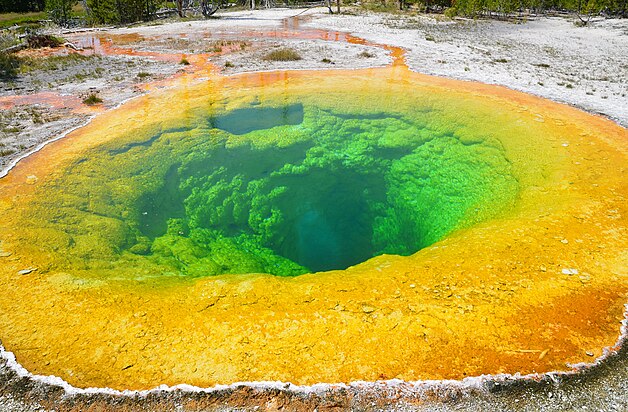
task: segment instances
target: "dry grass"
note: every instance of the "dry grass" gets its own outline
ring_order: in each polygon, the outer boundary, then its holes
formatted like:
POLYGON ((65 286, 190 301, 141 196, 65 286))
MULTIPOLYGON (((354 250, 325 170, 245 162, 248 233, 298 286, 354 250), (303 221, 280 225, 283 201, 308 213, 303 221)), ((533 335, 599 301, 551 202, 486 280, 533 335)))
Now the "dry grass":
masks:
POLYGON ((263 57, 264 60, 273 61, 295 61, 303 59, 295 50, 288 48, 280 48, 269 53, 263 57))

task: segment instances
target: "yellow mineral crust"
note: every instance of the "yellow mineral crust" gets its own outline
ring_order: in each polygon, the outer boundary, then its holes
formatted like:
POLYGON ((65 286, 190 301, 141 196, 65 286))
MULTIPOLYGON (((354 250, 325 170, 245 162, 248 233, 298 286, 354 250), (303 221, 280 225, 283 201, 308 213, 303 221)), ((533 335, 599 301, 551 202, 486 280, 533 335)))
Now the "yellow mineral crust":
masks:
POLYGON ((75 386, 141 389, 184 383, 205 387, 244 381, 281 381, 304 384, 401 379, 405 380, 456 379, 484 374, 545 372, 570 369, 569 364, 591 361, 617 342, 628 297, 626 215, 627 130, 605 119, 565 106, 502 88, 417 75, 398 67, 376 70, 329 73, 291 73, 247 75, 153 93, 100 116, 90 124, 23 161, 0 182, 0 288, 0 341, 26 369, 37 374, 59 376, 75 386), (526 169, 537 175, 524 184, 515 208, 507 215, 455 233, 409 257, 382 255, 349 269, 285 278, 257 274, 188 279, 91 279, 59 268, 55 251, 41 252, 49 233, 23 233, 21 223, 37 217, 27 213, 39 190, 90 148, 120 137, 132 125, 144 122, 157 130, 182 120, 177 110, 194 109, 198 95, 232 98, 236 107, 247 91, 263 85, 273 93, 282 88, 313 94, 322 87, 358 95, 366 79, 371 86, 392 77, 405 87, 423 87, 440 96, 464 98, 493 112, 516 113, 516 118, 534 125, 528 140, 503 139, 504 149, 524 182, 526 169))

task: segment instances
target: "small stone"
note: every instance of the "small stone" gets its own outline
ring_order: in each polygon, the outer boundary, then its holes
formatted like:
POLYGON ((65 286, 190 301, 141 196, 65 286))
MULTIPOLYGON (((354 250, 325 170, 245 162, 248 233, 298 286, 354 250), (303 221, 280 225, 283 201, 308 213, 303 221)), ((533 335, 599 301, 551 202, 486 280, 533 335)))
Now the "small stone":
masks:
POLYGON ((561 243, 566 244, 570 243, 569 242, 567 239, 563 239, 562 238, 561 243))
POLYGON ((37 270, 37 268, 27 268, 29 269, 24 269, 19 271, 18 274, 21 275, 27 275, 37 270))
POLYGON ((562 145, 563 147, 567 147, 570 145, 567 143, 563 143, 562 145))
POLYGON ((593 357, 594 355, 594 353, 589 351, 587 351, 585 352, 587 356, 593 357))
POLYGON ((578 269, 572 268, 563 268, 561 272, 566 275, 576 275, 579 273, 578 269))
POLYGON ((27 175, 26 182, 27 184, 32 185, 36 183, 38 179, 37 176, 33 175, 29 175, 28 177, 27 175))
POLYGON ((364 313, 371 313, 375 311, 377 309, 373 307, 368 305, 363 305, 362 309, 364 313))
POLYGON ((546 272, 547 270, 546 266, 542 265, 539 268, 541 272, 546 272))
POLYGON ((414 284, 410 284, 409 286, 410 288, 414 288, 417 286, 414 284))
POLYGON ((12 255, 12 252, 0 252, 0 257, 8 257, 12 255))

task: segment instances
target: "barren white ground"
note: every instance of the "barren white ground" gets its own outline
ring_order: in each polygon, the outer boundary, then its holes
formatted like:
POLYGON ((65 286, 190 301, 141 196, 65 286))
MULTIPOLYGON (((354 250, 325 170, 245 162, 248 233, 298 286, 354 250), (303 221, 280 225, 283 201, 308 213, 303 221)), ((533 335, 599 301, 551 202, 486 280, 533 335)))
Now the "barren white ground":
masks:
POLYGON ((402 47, 407 50, 407 62, 411 69, 422 73, 501 85, 579 107, 591 112, 603 114, 628 127, 628 19, 595 19, 586 27, 576 27, 575 19, 559 17, 543 17, 521 24, 499 21, 448 20, 422 16, 404 16, 369 14, 341 16, 318 15, 309 25, 317 27, 347 31, 365 39, 402 47))

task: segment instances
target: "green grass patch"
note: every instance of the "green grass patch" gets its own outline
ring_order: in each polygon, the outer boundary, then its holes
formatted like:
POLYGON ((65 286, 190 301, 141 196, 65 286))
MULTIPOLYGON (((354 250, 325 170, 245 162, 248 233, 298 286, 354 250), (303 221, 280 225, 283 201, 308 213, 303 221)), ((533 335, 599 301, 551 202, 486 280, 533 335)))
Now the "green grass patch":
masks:
POLYGON ((59 70, 95 59, 100 59, 100 57, 92 55, 87 56, 76 53, 72 53, 65 55, 58 55, 39 58, 28 57, 23 59, 23 63, 20 68, 20 72, 24 74, 36 71, 48 71, 59 70))
POLYGON ((295 61, 303 59, 296 51, 290 48, 282 48, 273 51, 264 56, 263 59, 269 61, 295 61))
POLYGON ((4 28, 11 27, 16 25, 20 26, 27 25, 37 25, 39 21, 47 19, 47 14, 44 12, 33 12, 31 13, 6 13, 0 14, 0 28, 4 28))

